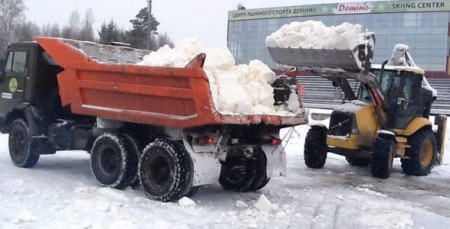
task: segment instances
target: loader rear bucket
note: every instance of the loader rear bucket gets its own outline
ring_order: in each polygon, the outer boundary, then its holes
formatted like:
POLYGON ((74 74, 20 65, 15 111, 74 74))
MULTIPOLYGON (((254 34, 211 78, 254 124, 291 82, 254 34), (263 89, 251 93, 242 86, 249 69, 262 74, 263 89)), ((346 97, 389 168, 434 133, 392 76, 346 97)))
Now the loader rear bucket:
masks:
POLYGON ((312 69, 342 69, 346 71, 353 72, 359 72, 362 70, 361 63, 358 57, 357 50, 355 53, 351 50, 323 49, 314 49, 292 48, 288 48, 268 47, 269 52, 272 58, 275 62, 279 64, 293 66, 301 68, 312 69))

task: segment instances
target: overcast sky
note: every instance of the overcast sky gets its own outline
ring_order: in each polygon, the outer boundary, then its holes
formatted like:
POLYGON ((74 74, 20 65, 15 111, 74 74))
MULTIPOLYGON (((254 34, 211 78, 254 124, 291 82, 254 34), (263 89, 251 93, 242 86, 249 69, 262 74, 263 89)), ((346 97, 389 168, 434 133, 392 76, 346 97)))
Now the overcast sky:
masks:
MULTIPOLYGON (((239 0, 153 0, 152 13, 160 23, 158 30, 159 33, 167 33, 171 39, 175 42, 188 38, 196 37, 202 45, 209 48, 226 46, 227 21, 228 11, 237 9, 237 3, 242 3, 247 9, 267 7, 290 6, 301 5, 315 3, 332 3, 338 1, 328 0, 239 0)), ((147 5, 147 0, 34 0, 24 0, 27 7, 26 14, 27 19, 40 25, 51 23, 57 23, 61 26, 67 24, 72 11, 77 9, 82 16, 88 8, 92 8, 95 18, 94 30, 98 30, 103 22, 108 21, 112 18, 121 28, 128 29, 131 27, 129 20, 135 17, 139 10, 147 5)), ((337 2, 358 2, 358 0, 340 0, 337 2)))

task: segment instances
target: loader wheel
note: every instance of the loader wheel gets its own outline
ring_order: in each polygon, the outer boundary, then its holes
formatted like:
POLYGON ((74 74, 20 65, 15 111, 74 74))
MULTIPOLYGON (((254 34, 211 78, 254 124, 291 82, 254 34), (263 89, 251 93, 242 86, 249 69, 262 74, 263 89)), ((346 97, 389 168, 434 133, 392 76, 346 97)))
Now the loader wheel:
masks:
POLYGON ((370 163, 371 165, 371 159, 369 158, 364 157, 350 156, 346 156, 346 160, 350 165, 355 166, 364 167, 369 165, 370 163))
POLYGON ((188 194, 195 189, 192 187, 193 179, 193 163, 188 153, 178 144, 172 141, 161 139, 157 139, 145 148, 139 166, 139 177, 142 185, 147 195, 151 199, 166 202, 177 200, 188 194))
POLYGON ((432 167, 437 159, 436 141, 435 137, 433 133, 430 129, 422 129, 408 138, 408 143, 411 147, 406 149, 406 154, 409 158, 401 159, 402 167, 404 173, 408 175, 422 176, 430 173, 432 167))
POLYGON ((19 167, 28 168, 33 167, 38 162, 40 155, 36 150, 37 148, 37 141, 34 141, 32 138, 29 127, 25 121, 21 119, 16 119, 18 120, 13 121, 11 128, 9 132, 9 137, 8 141, 10 156, 14 164, 19 167))
POLYGON ((99 183, 105 186, 120 189, 122 189, 130 185, 135 178, 137 169, 137 156, 134 147, 125 134, 104 133, 96 139, 91 150, 91 167, 93 175, 99 183))
POLYGON ((327 128, 322 126, 312 126, 310 130, 309 130, 305 139, 304 152, 304 156, 305 164, 310 168, 322 168, 326 161, 328 147, 326 142, 327 134, 327 128))
POLYGON ((227 190, 231 190, 239 192, 246 192, 257 188, 255 183, 259 183, 257 180, 258 163, 253 156, 249 158, 242 154, 238 156, 227 157, 225 161, 226 162, 222 162, 221 171, 219 179, 219 182, 223 188, 227 190))
POLYGON ((396 144, 394 135, 384 134, 379 134, 376 139, 374 144, 374 148, 372 158, 372 170, 371 168, 372 176, 374 177, 386 179, 390 176, 392 168, 394 155, 395 153, 395 148, 396 144))

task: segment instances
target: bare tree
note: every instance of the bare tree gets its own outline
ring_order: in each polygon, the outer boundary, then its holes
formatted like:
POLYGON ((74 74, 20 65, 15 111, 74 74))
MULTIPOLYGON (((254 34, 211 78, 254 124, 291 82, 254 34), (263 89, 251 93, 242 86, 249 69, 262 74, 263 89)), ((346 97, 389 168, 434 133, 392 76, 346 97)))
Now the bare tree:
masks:
POLYGON ((91 8, 88 8, 90 9, 86 10, 82 23, 82 25, 79 34, 78 39, 83 40, 90 41, 94 41, 95 37, 94 36, 93 26, 94 20, 94 16, 93 12, 91 8))
POLYGON ((168 33, 163 33, 165 34, 158 34, 158 48, 162 47, 166 45, 167 45, 172 48, 174 47, 174 44, 167 34, 168 33))
POLYGON ((35 23, 29 22, 24 22, 18 25, 17 25, 13 32, 14 40, 15 41, 31 41, 37 36, 41 33, 40 30, 40 29, 35 23))
POLYGON ((78 12, 79 11, 73 10, 75 11, 72 11, 68 24, 62 28, 61 35, 62 37, 72 39, 78 39, 78 37, 80 29, 80 16, 78 12))
POLYGON ((23 21, 24 17, 23 13, 25 9, 25 4, 24 6, 23 0, 0 0, 0 51, 0 56, 4 55, 4 49, 7 45, 13 41, 13 29, 19 24, 23 21))

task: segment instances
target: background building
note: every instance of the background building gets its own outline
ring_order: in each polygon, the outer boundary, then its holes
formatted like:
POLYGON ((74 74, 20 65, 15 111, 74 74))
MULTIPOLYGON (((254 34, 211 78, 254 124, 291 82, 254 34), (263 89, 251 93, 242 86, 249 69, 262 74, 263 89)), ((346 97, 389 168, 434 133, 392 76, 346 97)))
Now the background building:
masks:
POLYGON ((343 3, 295 6, 257 9, 242 9, 228 12, 228 46, 238 63, 246 63, 254 59, 260 59, 271 67, 276 68, 275 64, 271 58, 265 45, 265 38, 285 24, 295 21, 318 20, 329 26, 337 25, 346 22, 362 24, 363 28, 376 33, 375 57, 373 63, 381 63, 389 57, 395 44, 402 43, 409 45, 411 53, 417 65, 426 70, 428 77, 450 77, 449 63, 450 43, 450 1, 410 0, 406 1, 386 1, 343 3))

